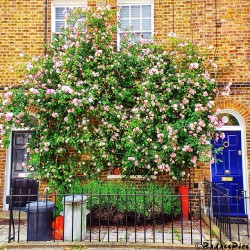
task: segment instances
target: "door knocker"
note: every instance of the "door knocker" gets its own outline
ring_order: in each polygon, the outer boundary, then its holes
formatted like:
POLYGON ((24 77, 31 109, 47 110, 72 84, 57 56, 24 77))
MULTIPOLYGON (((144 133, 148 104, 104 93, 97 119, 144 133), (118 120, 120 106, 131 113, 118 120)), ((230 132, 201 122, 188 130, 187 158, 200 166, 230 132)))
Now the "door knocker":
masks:
POLYGON ((229 147, 229 143, 230 142, 226 141, 224 142, 223 143, 223 147, 225 148, 229 147))

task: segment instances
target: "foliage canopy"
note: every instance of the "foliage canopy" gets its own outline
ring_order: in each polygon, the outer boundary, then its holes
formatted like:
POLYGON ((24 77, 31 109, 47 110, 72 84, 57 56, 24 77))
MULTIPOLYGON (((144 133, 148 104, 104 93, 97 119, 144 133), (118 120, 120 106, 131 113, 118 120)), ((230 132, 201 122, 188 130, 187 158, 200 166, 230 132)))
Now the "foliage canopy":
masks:
POLYGON ((85 178, 93 179, 104 169, 118 166, 122 171, 122 175, 140 174, 149 178, 162 172, 169 174, 173 179, 181 179, 187 175, 188 169, 196 165, 197 159, 210 153, 210 140, 218 123, 215 113, 214 100, 218 94, 217 84, 207 71, 214 63, 201 54, 198 47, 179 38, 174 34, 170 34, 165 44, 158 44, 152 40, 141 39, 136 43, 131 43, 129 35, 123 36, 120 50, 116 49, 113 39, 116 30, 115 13, 108 7, 94 11, 88 8, 73 9, 67 16, 67 26, 60 35, 55 36, 49 47, 49 53, 44 57, 34 57, 24 65, 27 73, 20 87, 9 87, 1 100, 0 115, 0 129, 3 145, 8 148, 10 141, 10 135, 13 128, 30 128, 33 132, 28 144, 29 158, 27 169, 38 179, 45 178, 51 187, 56 187, 64 192, 72 188, 72 181, 79 175, 85 178))

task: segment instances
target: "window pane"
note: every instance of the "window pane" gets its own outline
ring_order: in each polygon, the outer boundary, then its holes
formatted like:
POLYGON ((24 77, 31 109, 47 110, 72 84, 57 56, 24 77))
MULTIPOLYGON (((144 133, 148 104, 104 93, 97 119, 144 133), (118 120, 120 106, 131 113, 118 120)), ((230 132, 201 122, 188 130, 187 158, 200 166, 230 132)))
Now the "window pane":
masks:
POLYGON ((76 21, 75 26, 76 27, 78 27, 80 29, 84 28, 84 24, 85 24, 86 17, 81 17, 83 18, 80 18, 76 21))
POLYGON ((129 6, 122 6, 120 12, 120 17, 123 18, 129 18, 129 6))
POLYGON ((58 7, 54 10, 56 10, 56 19, 64 20, 65 16, 64 15, 65 8, 63 7, 58 7))
POLYGON ((132 42, 138 42, 139 38, 140 40, 141 34, 136 33, 136 34, 133 35, 131 39, 132 42))
POLYGON ((134 18, 139 18, 140 16, 140 6, 138 5, 132 5, 131 8, 131 17, 134 18))
POLYGON ((120 41, 121 41, 126 37, 126 33, 120 33, 120 41))
POLYGON ((61 32, 61 28, 64 27, 65 23, 64 21, 56 21, 56 30, 54 31, 59 32, 61 32))
POLYGON ((143 20, 142 21, 142 31, 151 31, 151 19, 145 19, 143 20))
POLYGON ((142 5, 142 17, 152 18, 151 17, 151 5, 142 5))
POLYGON ((226 113, 222 113, 218 115, 218 120, 222 122, 224 126, 238 126, 240 125, 237 119, 237 118, 230 114, 226 113))
POLYGON ((142 38, 149 39, 151 38, 151 32, 143 32, 142 34, 142 38))
POLYGON ((134 19, 136 20, 131 20, 131 24, 133 32, 134 31, 140 31, 140 21, 141 23, 140 19, 134 19))
POLYGON ((121 20, 121 31, 126 31, 130 29, 129 22, 129 20, 121 20))
MULTIPOLYGON (((147 39, 151 39, 152 35, 152 16, 151 14, 152 6, 148 4, 144 5, 142 4, 138 4, 134 5, 132 4, 128 6, 122 6, 120 13, 120 32, 122 32, 131 30, 135 33, 134 34, 131 38, 131 42, 136 42, 141 38, 147 39)), ((122 33, 119 34, 122 35, 122 33)), ((123 35, 125 35, 124 32, 123 35)))

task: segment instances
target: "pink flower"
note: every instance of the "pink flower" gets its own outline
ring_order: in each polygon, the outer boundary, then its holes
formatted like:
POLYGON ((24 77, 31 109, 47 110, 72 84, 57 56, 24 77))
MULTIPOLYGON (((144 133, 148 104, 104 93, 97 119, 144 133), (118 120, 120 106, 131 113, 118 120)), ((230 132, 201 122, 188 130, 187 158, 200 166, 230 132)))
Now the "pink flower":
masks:
POLYGON ((61 88, 63 92, 67 93, 72 94, 73 92, 72 88, 68 86, 62 86, 62 88, 61 88))
POLYGON ((223 139, 225 138, 225 133, 223 131, 220 135, 220 138, 223 139))
POLYGON ((176 156, 176 152, 175 154, 174 152, 170 154, 171 159, 172 158, 175 158, 176 156))
POLYGON ((10 91, 4 94, 5 99, 6 98, 7 98, 11 97, 13 93, 10 91))
POLYGON ((189 93, 192 95, 196 94, 194 93, 196 92, 192 89, 189 89, 189 93))
POLYGON ((197 157, 195 156, 193 156, 191 160, 191 162, 195 164, 197 161, 197 157))
POLYGON ((54 94, 55 92, 55 90, 53 89, 47 89, 46 93, 49 94, 54 94))
POLYGON ((26 68, 29 72, 33 67, 33 65, 29 62, 27 62, 26 64, 26 68))
POLYGON ((189 65, 189 69, 198 69, 199 65, 198 63, 192 63, 189 65))
POLYGON ((39 94, 39 91, 38 90, 34 88, 30 88, 29 91, 34 94, 39 94))
POLYGON ((191 152, 194 150, 189 146, 191 145, 185 145, 182 150, 182 151, 187 152, 191 152))
POLYGON ((135 161, 135 158, 133 157, 128 157, 128 160, 133 161, 135 161))
POLYGON ((76 98, 74 98, 73 101, 72 101, 75 106, 78 106, 81 102, 81 100, 76 98))
POLYGON ((12 118, 14 114, 11 112, 7 112, 5 116, 6 118, 5 119, 6 121, 10 121, 12 118))
POLYGON ((59 114, 55 112, 53 112, 52 115, 53 118, 55 118, 59 117, 59 114))
POLYGON ((173 32, 169 32, 168 35, 168 37, 176 38, 178 36, 173 32))
POLYGON ((76 84, 76 86, 81 86, 83 83, 83 81, 78 81, 76 84))
POLYGON ((65 117, 64 120, 66 123, 68 121, 68 117, 65 117))
POLYGON ((177 104, 173 104, 172 106, 174 110, 177 110, 178 106, 177 104))
POLYGON ((88 102, 92 103, 93 102, 93 98, 91 97, 89 97, 88 100, 88 102))

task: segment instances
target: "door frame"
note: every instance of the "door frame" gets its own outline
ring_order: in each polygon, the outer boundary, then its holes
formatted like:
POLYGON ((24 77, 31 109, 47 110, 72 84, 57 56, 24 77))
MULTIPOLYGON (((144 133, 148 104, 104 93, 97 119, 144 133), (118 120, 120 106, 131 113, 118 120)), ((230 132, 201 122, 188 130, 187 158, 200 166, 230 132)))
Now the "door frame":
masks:
MULTIPOLYGON (((239 131, 241 132, 241 136, 242 156, 242 165, 243 183, 243 188, 246 192, 246 196, 249 197, 248 179, 247 160, 246 140, 246 133, 245 122, 242 116, 237 112, 233 110, 229 109, 223 109, 218 113, 226 113, 232 115, 238 120, 239 124, 238 126, 224 126, 216 129, 219 131, 239 131)), ((248 219, 250 219, 249 202, 250 201, 246 200, 245 205, 245 211, 246 211, 248 215, 248 219)), ((210 181, 212 181, 212 164, 210 164, 210 181)))
POLYGON ((10 144, 8 148, 6 150, 6 159, 5 176, 4 188, 3 203, 3 211, 8 211, 9 209, 9 204, 6 204, 6 198, 10 193, 10 186, 11 172, 12 164, 11 160, 12 156, 12 143, 13 133, 16 132, 20 132, 31 131, 31 129, 29 128, 24 128, 22 129, 12 129, 11 132, 10 144))

